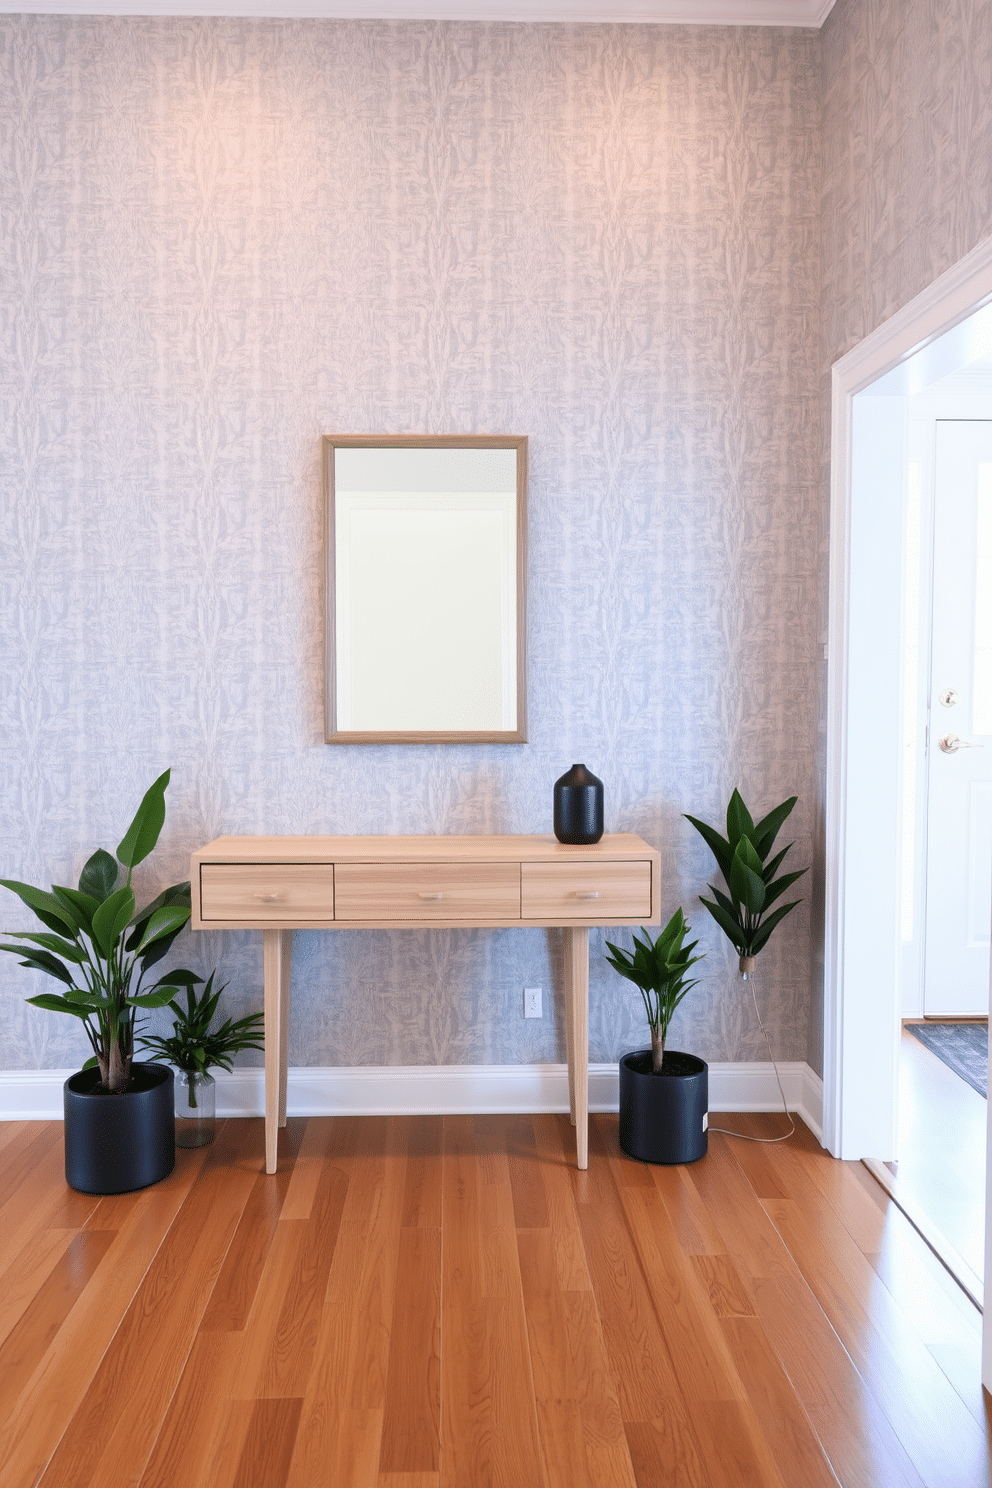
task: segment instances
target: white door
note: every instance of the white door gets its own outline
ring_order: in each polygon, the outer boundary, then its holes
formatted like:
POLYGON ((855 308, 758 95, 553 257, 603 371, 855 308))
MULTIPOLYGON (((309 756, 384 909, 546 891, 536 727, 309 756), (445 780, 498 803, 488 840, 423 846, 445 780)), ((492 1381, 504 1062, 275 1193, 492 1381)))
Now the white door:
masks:
POLYGON ((992 902, 992 420, 940 420, 936 423, 934 504, 933 593, 929 719, 924 1009, 925 1015, 986 1015, 989 1007, 990 909, 992 902))

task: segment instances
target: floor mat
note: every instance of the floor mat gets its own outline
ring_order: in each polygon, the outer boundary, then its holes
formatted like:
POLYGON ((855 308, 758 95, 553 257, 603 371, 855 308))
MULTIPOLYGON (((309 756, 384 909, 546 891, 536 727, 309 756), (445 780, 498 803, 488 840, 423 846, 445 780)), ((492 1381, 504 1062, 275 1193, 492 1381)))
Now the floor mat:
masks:
POLYGON ((906 1023, 907 1031, 980 1094, 987 1099, 988 1075, 988 1025, 984 1022, 963 1022, 906 1023))

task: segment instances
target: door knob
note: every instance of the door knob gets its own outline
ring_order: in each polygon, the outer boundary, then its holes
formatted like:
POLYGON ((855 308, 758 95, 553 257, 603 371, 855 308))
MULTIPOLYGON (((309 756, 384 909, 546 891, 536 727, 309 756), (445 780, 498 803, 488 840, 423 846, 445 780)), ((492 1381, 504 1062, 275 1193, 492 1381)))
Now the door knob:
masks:
POLYGON ((953 754, 962 749, 985 747, 981 744, 963 740, 956 733, 947 733, 938 740, 939 749, 946 754, 953 754))
POLYGON ((942 706, 949 708, 955 706, 959 700, 959 695, 955 689, 946 689, 939 694, 938 700, 942 706))

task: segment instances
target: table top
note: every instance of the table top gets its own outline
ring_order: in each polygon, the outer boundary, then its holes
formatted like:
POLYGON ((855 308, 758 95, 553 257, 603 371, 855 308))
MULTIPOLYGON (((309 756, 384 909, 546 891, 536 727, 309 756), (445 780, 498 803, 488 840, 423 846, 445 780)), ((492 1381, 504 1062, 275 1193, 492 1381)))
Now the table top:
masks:
POLYGON ((562 844, 551 834, 343 836, 311 835, 222 835, 194 852, 191 859, 194 865, 206 862, 246 863, 317 863, 347 860, 367 862, 505 862, 599 860, 624 861, 658 857, 657 851, 634 833, 605 834, 597 844, 579 846, 562 844))

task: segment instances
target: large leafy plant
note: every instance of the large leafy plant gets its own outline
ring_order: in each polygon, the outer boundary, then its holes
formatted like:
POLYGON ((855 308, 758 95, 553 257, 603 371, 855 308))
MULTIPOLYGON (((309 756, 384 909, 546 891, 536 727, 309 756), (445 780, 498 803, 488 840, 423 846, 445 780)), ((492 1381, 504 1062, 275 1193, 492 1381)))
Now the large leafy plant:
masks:
POLYGON ((145 975, 164 957, 191 914, 190 882, 169 886, 145 907, 138 909, 131 883, 133 869, 155 849, 165 818, 164 794, 171 775, 168 769, 149 788, 113 857, 101 848, 85 864, 76 889, 52 885, 50 893, 15 880, 0 880, 1 884, 20 897, 46 928, 46 933, 4 932, 17 937, 17 945, 0 945, 0 949, 22 957, 21 965, 41 971, 65 985, 62 994, 46 993, 26 999, 33 1005, 80 1018, 94 1052, 83 1068, 99 1065, 102 1087, 114 1093, 128 1088, 134 1049, 135 1018, 138 1010, 162 1006, 177 994, 178 988, 201 980, 188 971, 174 969, 143 991, 145 975))
MULTIPOLYGON (((211 1027, 225 984, 213 991, 213 972, 199 996, 192 985, 186 986, 186 1007, 174 998, 168 1004, 175 1017, 171 1035, 139 1035, 139 1043, 188 1074, 204 1074, 212 1067, 221 1067, 230 1072, 233 1067, 233 1055, 247 1049, 263 1050, 264 1014, 257 1012, 236 1020, 228 1019, 216 1028, 211 1027)), ((196 1106, 195 1085, 190 1084, 190 1106, 196 1106)))
POLYGON ((806 868, 776 876, 792 843, 770 856, 778 833, 799 798, 791 796, 755 823, 736 787, 726 810, 727 838, 704 822, 688 814, 686 819, 698 830, 712 850, 729 892, 725 894, 713 884, 708 885, 714 899, 699 898, 738 951, 741 974, 747 975, 754 969, 754 960, 780 922, 800 903, 798 899, 772 909, 785 891, 806 872, 806 868))
POLYGON ((662 1072, 666 1037, 672 1017, 683 998, 698 980, 687 980, 688 969, 704 957, 691 955, 699 941, 684 945, 690 927, 679 907, 654 941, 642 926, 643 941, 634 936, 634 948, 632 953, 607 942, 608 952, 607 959, 614 969, 637 986, 642 996, 651 1032, 653 1071, 662 1072))

